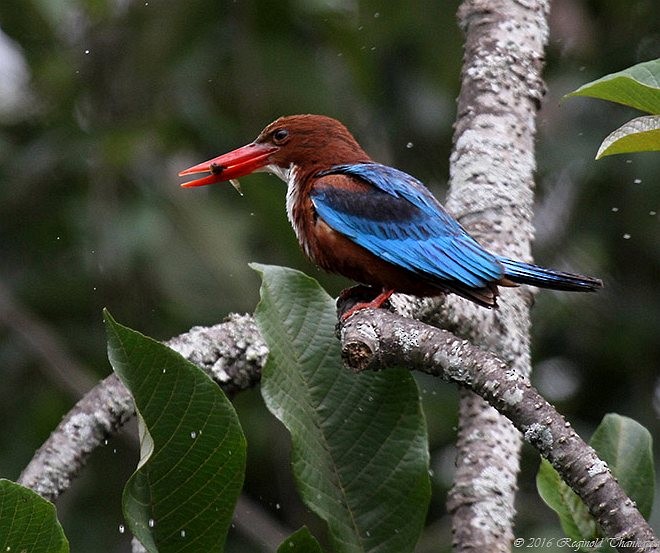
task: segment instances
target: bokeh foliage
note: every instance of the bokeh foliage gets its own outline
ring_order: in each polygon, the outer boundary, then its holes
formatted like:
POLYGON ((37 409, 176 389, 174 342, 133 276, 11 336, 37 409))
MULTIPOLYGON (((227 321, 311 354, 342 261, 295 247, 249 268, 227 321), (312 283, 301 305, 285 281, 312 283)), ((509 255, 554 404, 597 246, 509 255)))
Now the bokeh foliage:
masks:
MULTIPOLYGON (((214 323, 231 311, 252 311, 258 299, 259 280, 246 264, 251 261, 292 266, 313 274, 335 295, 346 281, 318 273, 301 255, 285 217, 283 185, 273 177, 260 174, 243 180, 243 199, 228 186, 186 191, 178 188, 177 170, 250 141, 267 122, 282 114, 312 112, 329 114, 345 122, 375 159, 404 169, 425 181, 440 198, 444 195, 462 52, 455 16, 457 1, 436 0, 220 0, 3 0, 0 4, 0 412, 0 475, 14 479, 75 398, 71 384, 82 371, 95 379, 108 374, 101 309, 107 305, 118 319, 152 336, 166 338, 196 324, 214 323), (59 363, 62 352, 78 366, 59 363), (67 376, 56 377, 58 365, 67 376)), ((598 145, 611 129, 634 116, 627 108, 591 99, 560 100, 564 94, 602 75, 660 56, 660 6, 653 0, 555 0, 547 68, 548 94, 539 117, 536 261, 601 276, 607 287, 595 297, 541 292, 534 310, 535 379, 543 391, 587 436, 606 412, 615 411, 634 418, 656 433, 660 408, 660 336, 659 158, 656 154, 638 154, 593 161, 598 145)), ((73 550, 127 551, 129 537, 121 532, 120 493, 138 455, 129 438, 112 438, 57 506, 73 550)), ((253 392, 235 399, 249 441, 247 493, 290 528, 318 524, 292 492, 286 438, 253 392)), ((450 480, 457 394, 450 386, 421 378, 431 439, 435 486, 429 528, 418 550, 435 551, 450 539, 443 497, 450 480)), ((519 503, 518 534, 535 536, 558 532, 534 491, 535 455, 526 450, 519 503)), ((245 541, 234 532, 235 552, 245 541)))

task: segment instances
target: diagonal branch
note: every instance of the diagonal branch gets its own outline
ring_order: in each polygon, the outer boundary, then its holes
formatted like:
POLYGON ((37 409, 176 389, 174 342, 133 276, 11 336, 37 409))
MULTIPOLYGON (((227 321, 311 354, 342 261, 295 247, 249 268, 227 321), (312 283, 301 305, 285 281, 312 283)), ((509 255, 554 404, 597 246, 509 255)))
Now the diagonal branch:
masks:
POLYGON ((549 460, 564 480, 581 498, 600 525, 611 545, 619 550, 648 553, 660 551, 660 543, 649 525, 612 475, 605 462, 599 459, 595 451, 580 438, 570 425, 538 392, 531 384, 528 377, 513 369, 495 355, 453 335, 449 332, 381 310, 366 310, 354 314, 341 328, 342 356, 346 365, 355 371, 378 370, 393 366, 402 366, 443 378, 475 392, 500 413, 508 418, 522 434, 523 438, 549 460))
MULTIPOLYGON (((131 395, 116 375, 112 374, 99 383, 72 408, 35 454, 20 476, 18 482, 32 489, 47 499, 53 501, 66 489, 84 466, 93 450, 102 445, 107 438, 117 432, 134 414, 134 405, 131 395)), ((197 327, 166 342, 173 349, 204 370, 230 395, 240 390, 252 387, 260 380, 261 368, 265 362, 268 351, 252 316, 233 314, 224 322, 208 328, 197 327)))

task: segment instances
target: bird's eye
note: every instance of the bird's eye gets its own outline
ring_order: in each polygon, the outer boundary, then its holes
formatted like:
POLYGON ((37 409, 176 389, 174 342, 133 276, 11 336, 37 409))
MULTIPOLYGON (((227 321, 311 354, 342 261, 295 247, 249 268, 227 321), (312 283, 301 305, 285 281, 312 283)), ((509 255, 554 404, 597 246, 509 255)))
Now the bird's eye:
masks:
POLYGON ((282 143, 288 138, 289 134, 288 130, 282 128, 275 131, 272 136, 273 140, 273 142, 277 144, 282 143))

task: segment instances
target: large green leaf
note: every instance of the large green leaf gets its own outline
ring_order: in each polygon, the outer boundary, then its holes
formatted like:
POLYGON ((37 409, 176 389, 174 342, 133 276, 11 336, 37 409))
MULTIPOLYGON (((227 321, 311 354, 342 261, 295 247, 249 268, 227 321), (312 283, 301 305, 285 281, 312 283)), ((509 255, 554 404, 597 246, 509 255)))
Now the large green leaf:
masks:
POLYGON ((660 151, 660 116, 656 115, 652 115, 636 118, 626 123, 611 133, 602 143, 596 156, 596 160, 609 155, 647 151, 660 151))
POLYGON ((131 477, 124 490, 123 506, 127 524, 133 533, 150 552, 221 552, 244 477, 246 443, 234 409, 218 386, 202 371, 169 348, 156 341, 117 323, 105 312, 109 358, 113 368, 133 395, 140 420, 142 450, 139 468, 131 477))
MULTIPOLYGON (((591 438, 590 444, 602 460, 606 462, 628 496, 635 501, 642 515, 648 518, 652 506, 654 490, 654 474, 651 435, 642 425, 629 418, 614 414, 608 414, 603 419, 591 438)), ((563 529, 567 536, 576 541, 585 540, 589 541, 601 537, 596 523, 581 500, 561 478, 549 462, 543 459, 537 475, 537 489, 544 502, 558 514, 563 529)))
POLYGON ((0 551, 4 552, 55 553, 69 553, 68 543, 63 531, 57 519, 54 505, 31 490, 8 480, 0 479, 0 551))
POLYGON ((262 275, 261 300, 254 314, 271 352, 262 376, 262 394, 269 409, 290 431, 293 444, 293 468, 298 487, 304 502, 328 524, 332 540, 337 552, 404 552, 412 551, 422 529, 430 494, 427 435, 417 387, 409 371, 389 370, 378 373, 351 374, 341 365, 339 344, 334 332, 336 317, 334 302, 314 280, 297 271, 274 266, 252 265, 262 275))
POLYGON ((653 114, 660 114, 660 58, 635 65, 622 71, 610 74, 584 85, 566 96, 585 96, 603 99, 619 103, 653 114))

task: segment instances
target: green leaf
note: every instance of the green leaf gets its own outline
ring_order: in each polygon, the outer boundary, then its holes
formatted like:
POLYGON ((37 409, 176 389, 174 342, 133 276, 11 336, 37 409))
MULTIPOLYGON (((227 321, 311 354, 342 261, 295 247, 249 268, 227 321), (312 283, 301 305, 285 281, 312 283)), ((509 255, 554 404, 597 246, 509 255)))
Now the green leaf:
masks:
POLYGON ((333 300, 320 288, 317 282, 301 273, 290 269, 254 264, 253 268, 262 274, 261 300, 254 315, 271 351, 262 376, 262 394, 269 409, 290 431, 293 444, 293 470, 303 501, 328 524, 336 552, 404 552, 412 551, 422 529, 430 494, 428 467, 429 459, 426 428, 416 384, 408 371, 396 369, 375 373, 351 374, 341 364, 339 343, 335 335, 336 312, 333 300))
POLYGON ((277 553, 323 553, 321 546, 315 538, 310 532, 307 527, 302 527, 297 531, 286 539, 278 548, 277 553))
POLYGON ((219 387, 202 371, 165 345, 115 322, 106 310, 105 318, 108 341, 108 355, 113 368, 133 395, 140 420, 142 449, 139 467, 124 488, 123 507, 128 527, 150 552, 222 551, 234 508, 244 477, 246 443, 234 409, 219 387))
POLYGON ((610 74, 584 85, 566 96, 585 96, 608 100, 622 104, 653 114, 660 114, 660 58, 638 64, 622 71, 610 74))
MULTIPOLYGON (((643 426, 629 418, 614 414, 608 414, 603 419, 592 436, 590 443, 601 459, 606 462, 626 493, 637 505, 642 515, 648 519, 653 501, 655 480, 654 473, 651 435, 643 426)), ((563 530, 568 537, 574 540, 591 540, 601 537, 595 521, 581 500, 561 478, 557 472, 547 460, 543 459, 537 475, 537 488, 543 501, 558 514, 563 530)))
POLYGON ((607 414, 592 436, 590 443, 598 453, 601 459, 606 462, 626 493, 637 505, 640 512, 645 518, 649 518, 653 502, 655 478, 654 473, 654 463, 652 449, 652 437, 648 430, 632 419, 616 414, 607 414))
POLYGON ((600 147, 596 156, 596 159, 615 154, 639 152, 644 151, 660 151, 660 116, 656 115, 638 117, 626 123, 610 134, 603 142, 600 147))
POLYGON ((542 459, 536 479, 537 489, 540 496, 547 505, 556 512, 559 517, 562 528, 567 537, 575 541, 584 540, 592 540, 599 537, 598 528, 595 521, 580 498, 561 478, 559 474, 546 459, 542 459))
POLYGON ((4 552, 55 553, 69 553, 69 545, 62 528, 57 519, 56 512, 54 505, 33 491, 18 484, 5 479, 0 479, 0 551, 4 552))

